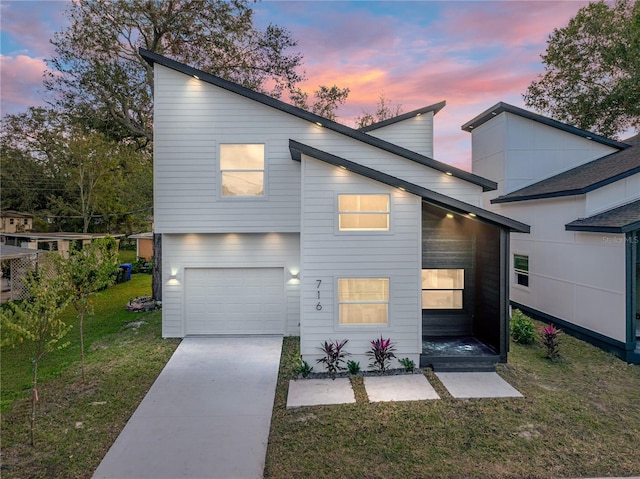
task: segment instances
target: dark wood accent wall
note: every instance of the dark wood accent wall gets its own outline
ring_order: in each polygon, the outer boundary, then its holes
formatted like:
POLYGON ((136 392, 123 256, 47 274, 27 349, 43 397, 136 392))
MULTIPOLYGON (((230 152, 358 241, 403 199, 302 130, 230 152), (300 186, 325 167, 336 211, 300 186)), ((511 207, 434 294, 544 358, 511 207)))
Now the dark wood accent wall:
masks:
POLYGON ((475 238, 469 226, 472 221, 458 215, 447 219, 445 210, 423 202, 422 211, 422 269, 465 269, 465 286, 463 298, 464 310, 456 311, 422 310, 423 324, 423 336, 468 336, 473 335, 473 318, 475 307, 475 238))
POLYGON ((461 312, 453 311, 422 310, 423 336, 473 336, 495 349, 496 353, 505 353, 503 343, 506 301, 507 301, 503 284, 506 279, 502 267, 509 259, 500 257, 508 252, 508 247, 502 247, 501 236, 503 232, 499 227, 457 214, 452 218, 446 218, 447 210, 422 202, 422 265, 423 269, 438 268, 463 268, 465 272, 464 308, 461 312))

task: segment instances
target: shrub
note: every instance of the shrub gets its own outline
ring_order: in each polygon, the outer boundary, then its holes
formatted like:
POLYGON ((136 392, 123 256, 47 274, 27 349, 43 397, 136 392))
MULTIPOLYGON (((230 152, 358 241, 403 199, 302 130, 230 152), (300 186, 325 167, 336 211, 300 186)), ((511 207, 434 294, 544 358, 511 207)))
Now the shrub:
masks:
POLYGON ((398 360, 400 363, 404 368, 406 372, 410 372, 414 370, 415 368, 415 362, 412 360, 408 358, 404 358, 398 360))
POLYGON ((313 367, 311 367, 300 355, 293 366, 293 373, 297 376, 301 376, 305 378, 313 371, 313 367))
POLYGON ((547 326, 545 326, 540 329, 541 335, 541 340, 542 344, 546 349, 546 357, 551 360, 556 360, 559 356, 559 335, 563 332, 559 329, 554 327, 552 323, 547 326))
POLYGON ((355 361, 349 360, 347 363, 347 368, 350 374, 353 375, 357 375, 360 371, 360 363, 355 361))
POLYGON ((511 334, 514 341, 520 344, 526 345, 533 344, 535 341, 536 337, 532 319, 527 316, 517 309, 513 311, 510 324, 511 334))
POLYGON ((345 369, 342 365, 344 362, 344 358, 350 354, 344 351, 344 346, 348 343, 348 338, 341 341, 325 341, 320 348, 324 352, 324 357, 317 360, 318 363, 323 363, 332 379, 335 379, 337 373, 345 369))
POLYGON ((396 357, 393 352, 395 348, 395 344, 391 343, 390 339, 385 339, 381 336, 380 338, 371 341, 371 349, 365 353, 373 359, 370 365, 374 370, 381 372, 385 372, 391 359, 396 357))

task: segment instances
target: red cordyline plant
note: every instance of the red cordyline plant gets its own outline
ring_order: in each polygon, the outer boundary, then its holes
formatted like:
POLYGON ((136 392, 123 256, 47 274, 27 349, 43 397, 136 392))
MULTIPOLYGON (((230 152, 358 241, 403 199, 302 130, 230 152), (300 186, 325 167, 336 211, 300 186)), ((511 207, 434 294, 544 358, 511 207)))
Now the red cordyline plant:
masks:
POLYGON ((350 354, 344 351, 344 346, 348 343, 348 338, 341 341, 325 341, 319 349, 324 353, 324 357, 317 359, 317 363, 323 363, 332 379, 335 379, 337 373, 346 369, 342 364, 345 362, 344 358, 350 354))
POLYGON ((373 359, 369 366, 375 370, 381 372, 385 372, 387 369, 391 359, 396 357, 393 352, 395 348, 395 344, 391 342, 390 338, 385 340, 382 336, 380 338, 371 341, 371 349, 366 354, 373 359))
POLYGON ((547 350, 546 355, 547 358, 553 360, 557 359, 559 356, 559 336, 562 332, 559 328, 555 328, 553 324, 550 324, 541 328, 542 344, 547 350))

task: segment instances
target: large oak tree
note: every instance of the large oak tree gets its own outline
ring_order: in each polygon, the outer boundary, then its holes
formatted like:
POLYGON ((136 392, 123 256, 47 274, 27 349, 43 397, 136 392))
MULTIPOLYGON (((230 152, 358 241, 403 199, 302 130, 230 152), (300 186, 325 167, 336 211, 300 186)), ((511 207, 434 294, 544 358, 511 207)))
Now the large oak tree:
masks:
POLYGON ((606 136, 614 136, 631 128, 640 129, 640 1, 617 0, 614 5, 601 0, 580 9, 564 28, 555 29, 549 38, 546 52, 541 56, 546 71, 531 83, 524 95, 525 103, 536 110, 583 129, 593 131, 606 136))

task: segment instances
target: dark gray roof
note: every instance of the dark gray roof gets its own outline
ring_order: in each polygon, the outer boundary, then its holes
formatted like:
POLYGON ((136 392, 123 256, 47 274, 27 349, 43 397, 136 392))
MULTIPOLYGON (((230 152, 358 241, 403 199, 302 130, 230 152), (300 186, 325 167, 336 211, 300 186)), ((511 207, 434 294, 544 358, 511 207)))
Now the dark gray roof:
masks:
POLYGON ((640 134, 624 141, 630 146, 626 149, 619 151, 577 167, 511 193, 493 199, 491 203, 502 203, 583 194, 634 174, 640 172, 640 134))
POLYGON ((640 229, 640 200, 636 201, 587 218, 576 220, 564 226, 567 231, 588 231, 595 232, 624 233, 635 230, 640 229))
POLYGON ((530 227, 525 224, 480 208, 428 189, 370 168, 290 139, 289 144, 292 160, 301 161, 303 154, 335 166, 343 167, 350 171, 396 188, 404 190, 421 197, 426 201, 433 204, 463 215, 473 214, 477 218, 511 231, 526 233, 530 233, 530 227))
POLYGON ((441 102, 418 109, 378 122, 372 124, 359 129, 360 131, 367 132, 374 130, 393 124, 421 115, 428 112, 433 112, 434 115, 438 113, 446 105, 446 101, 441 101, 441 102))
POLYGON ((622 149, 627 148, 627 144, 587 131, 529 111, 503 102, 499 102, 460 127, 465 131, 471 131, 481 125, 503 112, 507 112, 556 128, 611 147, 622 149))
POLYGON ((441 162, 352 128, 346 126, 299 108, 270 96, 251 90, 233 82, 221 78, 144 49, 139 49, 139 53, 145 61, 152 65, 156 63, 224 89, 271 107, 316 124, 380 149, 405 158, 444 173, 450 173, 454 176, 482 187, 484 192, 497 189, 497 184, 493 181, 441 162))
POLYGON ((3 244, 0 247, 0 257, 4 260, 14 259, 19 258, 32 256, 46 251, 35 249, 30 249, 25 247, 21 247, 3 244))

